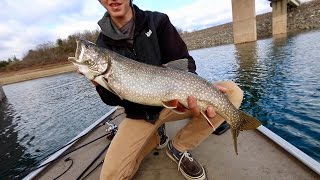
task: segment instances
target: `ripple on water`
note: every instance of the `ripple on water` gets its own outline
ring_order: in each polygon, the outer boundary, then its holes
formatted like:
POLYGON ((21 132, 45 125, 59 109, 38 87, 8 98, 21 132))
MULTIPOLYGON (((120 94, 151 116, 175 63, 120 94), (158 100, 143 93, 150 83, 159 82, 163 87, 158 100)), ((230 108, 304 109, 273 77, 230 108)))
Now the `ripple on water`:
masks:
POLYGON ((320 140, 320 84, 320 64, 319 60, 320 54, 320 43, 310 43, 311 38, 313 42, 320 41, 320 32, 316 31, 280 39, 268 39, 260 41, 238 45, 229 45, 194 51, 191 53, 196 60, 199 74, 209 80, 221 80, 228 79, 238 83, 245 93, 244 101, 241 108, 248 113, 253 115, 261 120, 264 125, 312 157, 320 162, 320 148, 319 144, 320 140), (210 51, 210 56, 206 55, 210 51))

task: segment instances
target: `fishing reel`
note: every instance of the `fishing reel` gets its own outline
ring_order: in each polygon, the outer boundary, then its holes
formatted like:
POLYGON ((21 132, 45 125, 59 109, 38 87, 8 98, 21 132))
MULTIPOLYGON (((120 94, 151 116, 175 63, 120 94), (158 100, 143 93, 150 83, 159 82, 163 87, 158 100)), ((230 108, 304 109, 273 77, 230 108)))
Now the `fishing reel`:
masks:
POLYGON ((117 132, 118 130, 118 126, 111 122, 106 122, 105 124, 108 126, 106 130, 107 134, 108 132, 109 134, 107 137, 107 139, 111 141, 117 132))

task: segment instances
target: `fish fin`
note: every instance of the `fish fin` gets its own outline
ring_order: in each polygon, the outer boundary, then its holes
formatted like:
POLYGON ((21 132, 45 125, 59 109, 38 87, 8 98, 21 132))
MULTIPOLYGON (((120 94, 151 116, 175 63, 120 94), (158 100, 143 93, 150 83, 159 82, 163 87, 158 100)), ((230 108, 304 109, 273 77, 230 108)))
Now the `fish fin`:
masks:
POLYGON ((162 105, 166 108, 171 109, 177 108, 177 107, 179 103, 180 102, 176 99, 172 99, 174 100, 164 101, 162 101, 162 105))
POLYGON ((238 155, 237 144, 237 138, 239 134, 240 131, 247 130, 253 130, 260 126, 261 124, 261 122, 255 118, 247 114, 242 111, 238 110, 239 114, 240 123, 239 128, 234 129, 233 127, 231 130, 234 142, 234 148, 237 155, 238 155))
POLYGON ((180 103, 178 103, 177 107, 175 109, 171 109, 178 114, 182 114, 186 113, 186 109, 187 109, 185 106, 180 103))
POLYGON ((239 134, 239 130, 237 129, 235 129, 231 128, 232 135, 234 143, 234 148, 236 155, 238 155, 237 144, 237 138, 239 134))
POLYGON ((164 67, 173 69, 178 70, 184 71, 187 72, 189 71, 188 65, 189 65, 188 59, 177 59, 179 60, 175 60, 162 65, 164 67))
POLYGON ((216 129, 213 124, 212 124, 210 120, 207 116, 205 112, 201 111, 201 113, 205 118, 206 119, 208 124, 210 124, 208 125, 214 129, 215 132, 216 129))
POLYGON ((176 113, 180 114, 184 114, 185 113, 187 108, 183 105, 176 99, 168 101, 162 101, 163 106, 167 108, 171 109, 176 113))
POLYGON ((124 99, 114 90, 113 89, 103 76, 101 75, 102 76, 98 76, 93 80, 96 82, 100 85, 107 89, 108 90, 116 95, 122 100, 124 99))
POLYGON ((241 120, 240 128, 241 132, 243 130, 253 130, 260 126, 261 124, 261 122, 255 118, 247 114, 242 111, 239 110, 240 122, 241 120))

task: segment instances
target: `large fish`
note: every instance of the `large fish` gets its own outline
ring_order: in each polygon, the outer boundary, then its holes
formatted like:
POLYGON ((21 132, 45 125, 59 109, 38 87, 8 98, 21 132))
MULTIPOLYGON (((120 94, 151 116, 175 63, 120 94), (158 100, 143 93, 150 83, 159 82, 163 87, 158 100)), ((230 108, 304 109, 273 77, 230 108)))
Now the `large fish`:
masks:
MULTIPOLYGON (((203 78, 195 74, 171 68, 170 64, 166 65, 169 67, 161 67, 153 66, 138 62, 125 57, 107 49, 101 48, 89 41, 83 40, 78 40, 75 56, 67 59, 72 62, 79 70, 83 74, 89 79, 96 82, 121 98, 137 103, 152 106, 163 106, 174 110, 179 113, 183 113, 188 106, 187 97, 192 96, 196 98, 202 115, 206 118, 209 124, 214 128, 205 113, 208 106, 212 106, 217 114, 223 117, 230 124, 232 134, 234 141, 234 148, 237 155, 237 137, 240 130, 253 130, 262 124, 259 121, 234 107, 227 97, 209 82, 203 78)), ((175 67, 180 62, 186 62, 183 60, 177 60, 171 64, 175 67)))

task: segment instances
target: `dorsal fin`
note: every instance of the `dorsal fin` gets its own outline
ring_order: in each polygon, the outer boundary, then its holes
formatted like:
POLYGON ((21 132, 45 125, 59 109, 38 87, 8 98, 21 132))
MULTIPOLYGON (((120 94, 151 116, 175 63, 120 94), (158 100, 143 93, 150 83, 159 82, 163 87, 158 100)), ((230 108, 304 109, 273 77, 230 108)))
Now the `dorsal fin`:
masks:
POLYGON ((178 70, 184 71, 187 72, 189 71, 188 64, 188 59, 177 59, 179 60, 175 60, 162 65, 164 67, 173 69, 178 70))

